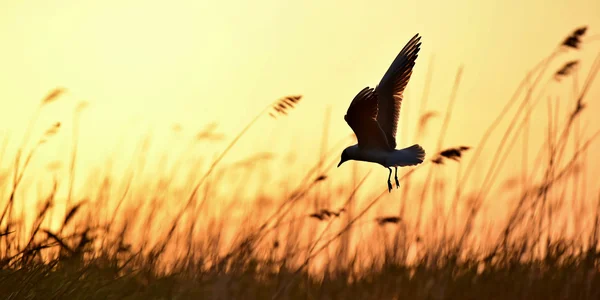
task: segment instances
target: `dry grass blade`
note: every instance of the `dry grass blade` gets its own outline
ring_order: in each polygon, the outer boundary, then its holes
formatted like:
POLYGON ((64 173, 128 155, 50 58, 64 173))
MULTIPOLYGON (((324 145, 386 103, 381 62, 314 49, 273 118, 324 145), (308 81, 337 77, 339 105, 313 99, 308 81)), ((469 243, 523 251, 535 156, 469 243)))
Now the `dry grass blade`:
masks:
POLYGON ((82 234, 79 242, 77 246, 75 247, 74 252, 77 254, 82 254, 87 246, 91 244, 93 242, 94 238, 89 235, 90 229, 86 228, 82 234))
POLYGON ((554 76, 555 80, 560 81, 562 78, 567 76, 571 74, 576 69, 579 64, 579 60, 574 60, 566 63, 556 72, 554 76))
POLYGON ((345 211, 345 208, 342 208, 337 211, 330 210, 326 209, 322 209, 318 212, 313 213, 309 215, 310 218, 314 218, 319 220, 321 221, 329 219, 331 217, 339 217, 341 213, 345 211))
POLYGON ((315 182, 323 181, 327 179, 327 176, 325 175, 322 175, 318 176, 315 180, 315 182))
POLYGON ((86 201, 81 201, 70 208, 65 216, 64 220, 63 220, 61 232, 65 227, 65 226, 69 224, 69 223, 81 207, 82 205, 86 203, 86 201))
POLYGON ((324 220, 325 217, 319 213, 313 213, 309 215, 309 217, 317 219, 321 221, 324 220))
POLYGON ((402 219, 398 216, 388 216, 386 217, 379 217, 375 219, 377 223, 381 226, 388 224, 396 224, 400 222, 401 220, 402 219))
POLYGON ((68 253, 73 254, 74 252, 62 239, 55 234, 50 231, 50 230, 45 229, 43 230, 42 230, 48 237, 56 242, 61 248, 62 249, 66 250, 68 253))
POLYGON ((49 199, 44 205, 40 211, 37 216, 37 219, 41 219, 48 211, 52 205, 52 203, 49 199))
POLYGON ((41 103, 42 105, 46 105, 51 103, 55 101, 68 90, 64 89, 66 88, 58 87, 51 91, 43 98, 41 103))
POLYGON ((575 49, 579 49, 580 45, 582 41, 581 38, 583 37, 587 30, 587 26, 583 26, 574 30, 573 33, 566 37, 563 41, 561 45, 566 47, 575 49))
POLYGON ((57 183, 55 180, 54 183, 53 188, 50 194, 47 198, 42 209, 40 211, 36 217, 33 222, 33 226, 28 243, 25 247, 26 249, 33 245, 34 240, 41 227, 43 221, 53 204, 57 188, 57 183))
POLYGON ((13 229, 12 231, 10 231, 0 232, 0 237, 6 236, 11 234, 15 232, 13 229))
POLYGON ((302 97, 301 95, 296 95, 292 96, 287 96, 279 99, 274 103, 273 103, 271 107, 272 111, 268 113, 271 117, 276 118, 277 116, 286 115, 288 114, 288 111, 292 109, 298 104, 302 97))
POLYGON ((44 136, 45 137, 49 137, 53 136, 57 133, 60 128, 61 124, 60 122, 56 122, 52 125, 45 131, 44 136))
MULTIPOLYGON (((201 140, 217 141, 225 139, 225 135, 221 133, 217 133, 216 131, 218 124, 214 122, 208 125, 202 130, 196 134, 196 140, 200 141, 201 140)), ((173 127, 175 128, 173 129, 178 128, 177 130, 181 130, 181 126, 178 127, 173 127)))
POLYGON ((462 153, 472 148, 468 146, 460 146, 458 147, 452 148, 448 148, 439 152, 431 161, 435 164, 443 164, 445 159, 450 159, 458 162, 462 156, 462 153))

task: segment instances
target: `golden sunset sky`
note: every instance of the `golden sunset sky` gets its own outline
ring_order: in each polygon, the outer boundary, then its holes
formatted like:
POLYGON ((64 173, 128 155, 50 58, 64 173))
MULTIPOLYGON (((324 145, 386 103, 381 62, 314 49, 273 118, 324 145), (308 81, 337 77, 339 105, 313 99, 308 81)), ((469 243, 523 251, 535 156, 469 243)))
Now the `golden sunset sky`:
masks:
MULTIPOLYGON (((527 72, 554 49, 572 30, 583 25, 590 26, 586 36, 591 38, 600 34, 600 0, 560 1, 465 1, 337 1, 325 0, 285 1, 269 0, 247 1, 183 1, 121 0, 87 1, 65 0, 48 1, 36 0, 0 1, 0 132, 2 138, 10 134, 8 153, 14 149, 41 98, 55 87, 66 87, 69 93, 42 112, 37 127, 38 136, 52 121, 64 122, 62 137, 48 143, 37 155, 35 165, 68 157, 62 152, 69 147, 70 120, 77 101, 86 100, 90 105, 81 117, 80 166, 101 165, 120 142, 130 149, 151 129, 157 152, 179 147, 210 122, 219 122, 218 131, 226 134, 226 140, 214 145, 196 148, 197 156, 212 159, 242 127, 269 103, 285 95, 300 94, 305 97, 291 116, 277 120, 262 118, 241 141, 226 159, 239 160, 259 152, 271 151, 282 157, 292 149, 300 160, 312 166, 321 146, 321 127, 330 108, 329 146, 352 132, 342 118, 352 97, 365 86, 374 87, 402 47, 416 33, 422 34, 422 46, 403 104, 398 136, 400 147, 411 143, 428 69, 433 61, 433 74, 427 109, 444 113, 457 69, 464 65, 462 81, 444 146, 475 145, 489 124, 510 97, 527 72), (182 124, 181 138, 176 140, 171 129, 174 123, 182 124)), ((586 100, 589 106, 582 124, 588 122, 587 133, 600 129, 597 116, 600 111, 600 82, 596 82, 586 100)), ((568 53, 558 60, 557 66, 571 58, 582 59, 581 82, 600 47, 600 41, 591 40, 580 52, 568 53)), ((532 138, 544 139, 547 112, 543 103, 532 121, 532 138)), ((429 138, 422 143, 430 156, 435 150, 438 129, 442 122, 441 117, 430 122, 429 138)), ((348 173, 351 168, 345 165, 329 175, 348 173)), ((388 172, 377 166, 372 167, 382 179, 388 172)), ((7 154, 1 164, 7 168, 11 156, 7 154)), ((124 149, 121 164, 131 159, 124 149)))

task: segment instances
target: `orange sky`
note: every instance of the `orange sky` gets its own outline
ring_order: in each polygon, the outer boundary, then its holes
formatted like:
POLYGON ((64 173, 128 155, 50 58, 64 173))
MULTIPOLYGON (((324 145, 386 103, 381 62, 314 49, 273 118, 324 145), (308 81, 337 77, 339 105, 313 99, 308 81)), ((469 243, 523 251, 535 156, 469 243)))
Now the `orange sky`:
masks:
MULTIPOLYGON (((268 103, 286 94, 303 94, 303 101, 290 117, 276 122, 267 118, 257 124, 228 159, 234 160, 262 151, 274 151, 282 156, 292 146, 312 160, 319 149, 321 129, 327 107, 331 108, 329 144, 352 132, 342 118, 352 97, 365 86, 375 86, 399 50, 417 32, 422 35, 423 46, 407 91, 401 117, 414 126, 429 63, 435 55, 429 108, 444 112, 457 67, 465 65, 463 78, 445 146, 474 145, 490 122, 511 95, 524 74, 576 27, 589 24, 589 36, 600 33, 600 2, 595 0, 550 2, 546 1, 367 1, 152 1, 130 0, 85 1, 65 0, 49 1, 0 1, 0 39, 3 44, 0 57, 0 132, 10 132, 15 144, 40 98, 57 85, 67 87, 70 93, 43 113, 39 126, 58 120, 68 124, 75 101, 86 100, 91 104, 81 120, 81 163, 103 164, 107 148, 113 148, 124 136, 137 142, 151 125, 160 149, 175 147, 170 130, 173 123, 181 123, 185 134, 191 136, 210 122, 217 121, 222 132, 231 137, 268 103)), ((65 137, 39 153, 38 161, 52 161, 69 142, 65 137)), ((589 44, 579 56, 588 67, 600 47, 600 41, 589 44)), ((596 95, 600 95, 600 82, 591 91, 587 115, 595 116, 600 111, 596 95)), ((218 147, 198 149, 198 156, 210 157, 227 143, 220 143, 218 147)), ((589 118, 589 133, 600 128, 597 118, 589 118)), ((426 150, 434 151, 436 137, 424 142, 426 150)), ((442 122, 438 119, 431 123, 431 135, 442 122)), ((379 177, 386 177, 387 171, 378 169, 379 177)), ((544 122, 532 122, 543 129, 544 122)), ((130 159, 124 154, 123 163, 130 159)))

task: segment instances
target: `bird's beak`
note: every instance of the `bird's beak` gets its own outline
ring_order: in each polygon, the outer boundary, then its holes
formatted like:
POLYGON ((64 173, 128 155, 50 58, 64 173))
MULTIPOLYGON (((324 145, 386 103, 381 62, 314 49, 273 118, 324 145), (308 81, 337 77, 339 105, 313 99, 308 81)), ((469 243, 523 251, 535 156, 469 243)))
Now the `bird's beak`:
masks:
POLYGON ((343 162, 344 161, 340 161, 337 166, 339 169, 339 167, 343 162))

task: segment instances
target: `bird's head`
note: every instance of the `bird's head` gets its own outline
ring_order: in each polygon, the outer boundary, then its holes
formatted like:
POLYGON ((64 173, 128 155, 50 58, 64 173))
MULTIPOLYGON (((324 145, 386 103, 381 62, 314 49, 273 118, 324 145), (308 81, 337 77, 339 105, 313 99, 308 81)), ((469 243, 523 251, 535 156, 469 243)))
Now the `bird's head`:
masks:
POLYGON ((341 155, 341 159, 337 166, 338 167, 344 163, 345 162, 351 159, 350 158, 349 154, 348 148, 347 148, 345 149, 344 149, 341 155))

